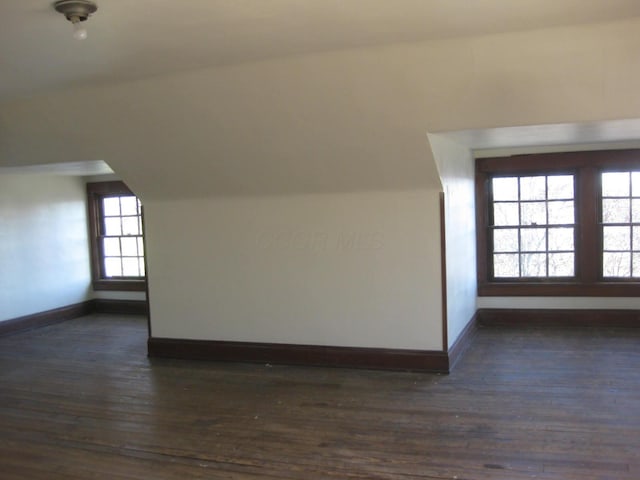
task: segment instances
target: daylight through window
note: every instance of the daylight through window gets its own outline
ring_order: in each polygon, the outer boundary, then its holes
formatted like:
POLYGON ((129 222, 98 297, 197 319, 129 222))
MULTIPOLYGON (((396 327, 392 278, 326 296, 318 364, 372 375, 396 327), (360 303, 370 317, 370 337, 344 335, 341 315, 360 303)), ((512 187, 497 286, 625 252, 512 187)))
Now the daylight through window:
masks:
POLYGON ((521 155, 476 159, 477 267, 479 295, 554 296, 640 296, 640 150, 603 150, 599 151, 521 155))
POLYGON ((123 290, 144 291, 146 287, 146 275, 143 230, 143 216, 141 202, 129 189, 125 184, 119 181, 87 183, 91 243, 93 288, 97 290, 123 290))
POLYGON ((134 196, 115 196, 102 198, 103 226, 102 242, 104 276, 108 278, 121 277, 144 277, 145 273, 144 266, 144 252, 142 232, 141 206, 139 200, 134 196))
POLYGON ((602 222, 603 256, 602 260, 603 278, 617 278, 640 277, 640 171, 627 171, 625 172, 607 172, 602 174, 601 182, 602 188, 602 222))
POLYGON ((575 271, 574 258, 575 213, 574 204, 574 175, 548 175, 546 176, 527 176, 497 177, 492 179, 492 190, 493 272, 495 278, 546 277, 572 277, 575 271))

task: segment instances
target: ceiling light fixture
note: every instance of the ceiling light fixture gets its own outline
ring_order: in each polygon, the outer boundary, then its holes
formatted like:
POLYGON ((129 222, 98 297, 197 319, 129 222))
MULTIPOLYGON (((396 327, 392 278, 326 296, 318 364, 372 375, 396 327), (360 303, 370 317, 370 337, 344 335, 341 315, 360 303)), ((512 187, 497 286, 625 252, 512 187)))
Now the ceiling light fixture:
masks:
POLYGON ((90 15, 97 11, 97 5, 93 1, 87 0, 57 0, 53 5, 54 9, 62 14, 73 24, 74 30, 73 37, 78 40, 84 40, 87 36, 87 32, 82 23, 86 21, 90 15))

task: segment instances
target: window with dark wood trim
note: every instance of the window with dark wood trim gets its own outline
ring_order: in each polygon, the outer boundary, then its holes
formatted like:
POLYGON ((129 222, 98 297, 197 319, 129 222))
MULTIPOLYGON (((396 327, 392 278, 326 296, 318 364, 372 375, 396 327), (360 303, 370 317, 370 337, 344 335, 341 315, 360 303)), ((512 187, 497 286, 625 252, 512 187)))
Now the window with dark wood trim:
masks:
POLYGON ((115 181, 113 182, 96 182, 87 184, 91 246, 93 287, 96 290, 144 291, 146 279, 145 268, 142 207, 140 201, 123 182, 115 181))
POLYGON ((524 155, 476 159, 476 189, 478 294, 484 296, 640 296, 640 150, 617 150, 524 155))

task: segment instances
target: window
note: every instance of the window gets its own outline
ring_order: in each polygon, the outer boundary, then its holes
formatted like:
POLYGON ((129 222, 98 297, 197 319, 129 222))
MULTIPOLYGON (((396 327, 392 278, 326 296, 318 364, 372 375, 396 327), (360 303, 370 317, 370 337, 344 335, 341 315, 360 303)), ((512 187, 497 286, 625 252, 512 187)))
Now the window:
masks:
POLYGON ((574 196, 574 175, 539 175, 527 176, 493 177, 491 186, 492 198, 490 226, 493 244, 493 258, 491 264, 494 278, 526 278, 573 277, 575 269, 574 256, 575 219, 574 196))
POLYGON ((578 152, 478 159, 476 163, 476 184, 478 251, 478 289, 480 295, 509 295, 634 296, 640 294, 640 150, 578 152))
POLYGON ((121 182, 101 182, 87 184, 91 238, 93 285, 95 290, 145 290, 145 269, 142 208, 139 199, 121 182))
POLYGON ((602 268, 604 278, 640 278, 640 171, 625 171, 621 172, 604 172, 601 177, 602 193, 601 201, 603 249, 602 268))

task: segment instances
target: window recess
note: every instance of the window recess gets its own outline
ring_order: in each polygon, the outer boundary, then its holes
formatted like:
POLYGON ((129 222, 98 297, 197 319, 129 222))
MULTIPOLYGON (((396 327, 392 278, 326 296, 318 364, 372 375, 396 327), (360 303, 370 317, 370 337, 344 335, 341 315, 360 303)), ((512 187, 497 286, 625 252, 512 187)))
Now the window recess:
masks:
POLYGON ((640 150, 619 150, 614 151, 579 152, 527 155, 480 159, 476 159, 476 188, 478 287, 479 295, 610 296, 634 296, 640 294, 640 150))

